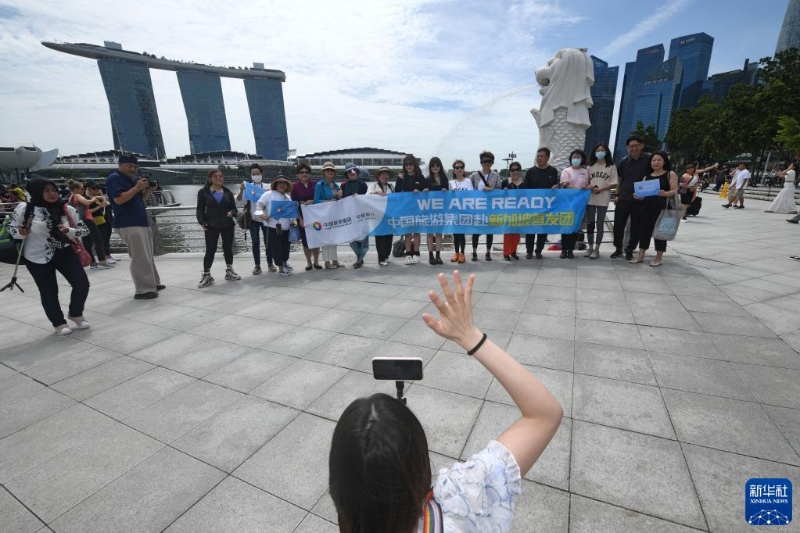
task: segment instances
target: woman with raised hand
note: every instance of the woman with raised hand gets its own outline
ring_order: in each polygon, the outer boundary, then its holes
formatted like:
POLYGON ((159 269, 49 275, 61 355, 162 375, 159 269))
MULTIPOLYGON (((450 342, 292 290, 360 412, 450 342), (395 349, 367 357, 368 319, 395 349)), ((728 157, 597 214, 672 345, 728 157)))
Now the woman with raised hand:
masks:
MULTIPOLYGON (((465 164, 463 160, 458 159, 453 162, 453 171, 454 179, 450 180, 449 185, 449 190, 454 191, 472 191, 474 188, 472 181, 466 178, 465 169, 465 164)), ((455 255, 451 258, 451 262, 464 264, 466 260, 465 255, 465 249, 466 241, 465 234, 453 234, 455 255)))
MULTIPOLYGON (((643 198, 639 198, 634 193, 634 199, 643 202, 643 208, 637 212, 630 224, 636 224, 639 229, 639 249, 638 256, 629 262, 634 263, 642 263, 646 252, 649 247, 654 228, 660 214, 667 206, 668 198, 678 195, 678 177, 672 169, 668 154, 663 151, 654 151, 651 158, 651 171, 643 180, 659 180, 659 190, 657 195, 643 198)), ((663 254, 666 250, 667 241, 655 239, 656 258, 650 263, 651 267, 661 267, 663 254)))
MULTIPOLYGON (((375 194, 385 196, 394 192, 394 189, 389 180, 391 176, 391 172, 389 168, 384 166, 377 169, 376 181, 370 184, 367 194, 375 194)), ((391 255, 393 234, 386 235, 375 235, 375 241, 378 257, 379 266, 389 266, 388 260, 391 255)))
POLYGON ((586 210, 587 232, 588 247, 584 258, 599 259, 599 249, 603 239, 606 216, 610 199, 610 189, 617 185, 618 179, 611 152, 606 144, 601 142, 594 147, 589 158, 589 184, 591 192, 586 210), (595 227, 597 237, 595 242, 595 227))
POLYGON ((42 306, 56 333, 63 336, 72 333, 73 329, 87 329, 91 324, 82 316, 90 285, 85 271, 71 244, 75 239, 89 235, 89 229, 79 217, 76 210, 61 200, 57 186, 51 181, 36 177, 28 182, 27 189, 31 197, 29 202, 20 202, 10 216, 8 232, 15 239, 23 240, 25 264, 39 289, 42 306), (58 297, 59 289, 55 271, 59 271, 72 287, 67 318, 75 324, 72 328, 67 325, 58 297))
POLYGON ((785 170, 776 172, 776 175, 784 181, 784 185, 782 189, 767 209, 766 212, 785 213, 797 214, 797 205, 794 197, 795 193, 795 187, 796 171, 793 163, 789 163, 785 170))
POLYGON ((84 247, 93 259, 89 268, 112 268, 117 261, 106 257, 105 243, 102 235, 94 220, 93 212, 99 209, 98 202, 91 198, 85 196, 85 189, 83 184, 74 180, 68 180, 68 186, 71 193, 68 201, 72 207, 74 207, 80 218, 89 229, 90 234, 82 239, 84 247))
POLYGON ((310 166, 304 162, 300 162, 297 167, 298 182, 293 183, 290 196, 292 200, 298 202, 298 223, 304 255, 307 261, 306 272, 315 269, 323 269, 319 262, 320 248, 309 249, 308 245, 302 211, 302 205, 309 205, 314 203, 314 191, 316 183, 310 180, 311 172, 310 166))
POLYGON ((426 435, 418 419, 404 403, 383 393, 355 400, 343 412, 334 431, 329 458, 329 490, 337 512, 340 532, 378 532, 411 533, 420 531, 423 515, 441 519, 438 531, 482 531, 505 532, 511 530, 515 501, 521 493, 522 479, 542 454, 558 428, 563 415, 561 406, 545 387, 524 367, 487 337, 473 324, 471 299, 475 277, 471 275, 464 288, 459 271, 454 271, 452 287, 443 273, 438 275, 444 298, 431 291, 429 296, 441 315, 438 320, 426 313, 422 316, 426 324, 439 335, 456 343, 482 364, 507 391, 521 412, 521 417, 482 450, 463 463, 457 462, 449 469, 442 469, 433 487, 426 435))
POLYGON ((216 169, 209 172, 206 184, 198 193, 196 211, 196 217, 204 232, 206 249, 203 261, 203 273, 197 288, 206 288, 215 282, 210 270, 213 263, 220 237, 222 241, 224 259, 226 264, 225 279, 231 281, 241 280, 241 276, 236 273, 233 268, 233 253, 234 229, 237 211, 233 194, 224 185, 224 176, 222 170, 216 169))
MULTIPOLYGON (((322 167, 322 171, 323 179, 317 182, 314 191, 314 203, 319 203, 337 201, 342 198, 342 193, 339 186, 335 181, 336 173, 336 166, 331 162, 325 162, 322 167)), ((338 246, 335 244, 321 246, 325 269, 336 269, 342 267, 338 261, 338 246)))
MULTIPOLYGON (((428 187, 429 191, 444 191, 448 190, 448 181, 441 159, 437 157, 432 157, 429 162, 429 166, 428 187)), ((427 233, 426 238, 427 246, 429 254, 429 265, 443 264, 441 257, 443 233, 427 233)))

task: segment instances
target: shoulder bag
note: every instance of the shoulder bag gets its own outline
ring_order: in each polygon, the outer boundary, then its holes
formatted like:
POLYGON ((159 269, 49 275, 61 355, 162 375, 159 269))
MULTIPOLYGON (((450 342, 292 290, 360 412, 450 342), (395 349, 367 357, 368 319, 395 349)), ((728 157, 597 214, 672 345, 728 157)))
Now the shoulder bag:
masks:
POLYGON ((667 204, 666 208, 662 210, 655 224, 652 237, 656 239, 668 241, 674 240, 676 235, 681 218, 680 210, 678 208, 678 202, 675 195, 667 198, 667 204), (670 209, 670 200, 673 200, 676 208, 670 209))
MULTIPOLYGON (((76 237, 70 241, 73 248, 80 261, 82 267, 90 266, 92 259, 90 255, 83 245, 80 238, 76 237)), ((72 228, 77 228, 77 223, 73 221, 70 215, 68 206, 65 203, 64 210, 68 225, 72 228)))

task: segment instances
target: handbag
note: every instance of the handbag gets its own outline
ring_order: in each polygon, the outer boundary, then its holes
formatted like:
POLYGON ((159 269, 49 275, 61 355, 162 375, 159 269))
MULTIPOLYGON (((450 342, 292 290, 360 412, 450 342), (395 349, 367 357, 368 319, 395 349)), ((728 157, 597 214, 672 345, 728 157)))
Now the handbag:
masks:
MULTIPOLYGON (((91 256, 82 244, 80 239, 76 237, 70 241, 73 248, 80 261, 82 267, 90 266, 92 260, 91 256)), ((68 223, 71 228, 76 228, 76 225, 73 221, 68 210, 68 207, 65 203, 64 210, 68 223)))
POLYGON ((250 209, 250 202, 248 201, 245 206, 242 210, 238 212, 236 217, 238 226, 242 229, 249 230, 251 226, 252 222, 252 215, 250 209))
POLYGON ((677 233, 678 227, 681 220, 681 216, 676 197, 672 196, 667 198, 667 204, 666 208, 662 210, 655 224, 652 237, 659 240, 670 241, 674 239, 677 233), (670 198, 675 202, 675 209, 670 209, 670 198))
POLYGON ((405 256, 405 242, 404 238, 400 238, 400 239, 394 242, 392 248, 392 253, 393 257, 401 257, 405 256))
POLYGON ((289 228, 289 243, 298 243, 301 239, 300 230, 298 224, 291 224, 289 228))

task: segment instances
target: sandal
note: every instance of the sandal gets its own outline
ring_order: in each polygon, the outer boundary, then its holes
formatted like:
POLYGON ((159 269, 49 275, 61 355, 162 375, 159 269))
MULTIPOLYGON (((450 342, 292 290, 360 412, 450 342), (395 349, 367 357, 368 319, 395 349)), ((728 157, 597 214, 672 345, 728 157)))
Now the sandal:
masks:
POLYGON ((643 259, 635 258, 636 259, 631 259, 630 262, 632 264, 638 264, 643 262, 643 259))
POLYGON ((662 265, 662 262, 656 262, 655 260, 650 263, 649 262, 649 266, 654 267, 658 267, 662 265))
POLYGON ((310 264, 305 267, 305 271, 310 271, 311 269, 312 271, 313 265, 310 264))
POLYGON ((323 267, 317 263, 315 263, 312 265, 314 269, 322 269, 323 267))
POLYGON ((325 261, 324 264, 325 264, 324 268, 327 269, 335 269, 334 265, 333 267, 330 261, 325 261))

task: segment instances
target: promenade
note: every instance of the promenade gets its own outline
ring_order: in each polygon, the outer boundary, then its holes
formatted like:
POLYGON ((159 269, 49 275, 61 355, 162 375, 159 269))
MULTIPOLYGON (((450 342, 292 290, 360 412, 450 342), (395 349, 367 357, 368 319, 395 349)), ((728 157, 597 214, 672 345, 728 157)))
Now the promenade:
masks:
MULTIPOLYGON (((326 490, 329 443, 337 417, 352 399, 379 391, 394 395, 395 383, 372 380, 370 361, 374 356, 416 356, 425 360, 425 380, 406 388, 408 403, 427 431, 434 471, 479 450, 518 416, 508 396, 479 363, 427 329, 419 315, 434 311, 426 291, 438 288, 436 273, 452 269, 426 265, 407 266, 394 257, 390 267, 378 268, 373 246, 363 268, 304 272, 302 254, 293 254, 294 276, 250 275, 250 254, 237 254, 234 263, 243 280, 225 282, 221 257, 214 264, 215 286, 197 290, 201 267, 200 254, 160 256, 156 261, 167 289, 154 301, 133 301, 127 259, 110 270, 89 270, 92 286, 85 315, 93 327, 61 339, 53 334, 39 303, 36 287, 23 267, 19 281, 26 292, 0 292, 0 532, 265 532, 336 533, 336 514, 326 490)), ((763 213, 768 203, 748 199, 744 210, 722 209, 718 197, 705 193, 701 215, 683 223, 660 268, 631 263, 607 258, 614 248, 605 243, 599 260, 560 260, 557 252, 547 252, 543 261, 504 262, 497 251, 493 262, 465 263, 461 272, 476 274, 475 313, 477 324, 543 381, 564 407, 564 420, 552 443, 524 481, 514 523, 515 532, 751 532, 744 519, 744 482, 753 477, 786 477, 800 488, 800 265, 786 256, 800 255, 800 227, 784 222, 788 215, 763 213)), ((13 267, 0 264, 0 285, 8 281, 13 267)), ((351 266, 354 255, 341 246, 340 259, 351 266)), ((780 531, 800 531, 798 518, 780 531)))

